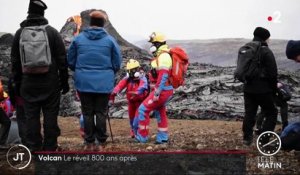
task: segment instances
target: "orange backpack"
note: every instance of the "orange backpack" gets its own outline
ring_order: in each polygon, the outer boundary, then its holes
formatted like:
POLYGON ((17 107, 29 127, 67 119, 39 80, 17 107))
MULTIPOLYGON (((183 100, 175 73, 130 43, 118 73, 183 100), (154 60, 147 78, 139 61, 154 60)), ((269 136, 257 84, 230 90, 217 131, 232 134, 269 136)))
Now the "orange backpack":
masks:
POLYGON ((175 47, 170 49, 169 53, 172 59, 172 67, 170 71, 170 75, 169 80, 173 87, 173 88, 177 89, 179 87, 184 84, 184 82, 185 74, 186 74, 189 62, 188 57, 186 53, 182 48, 178 47, 175 47))

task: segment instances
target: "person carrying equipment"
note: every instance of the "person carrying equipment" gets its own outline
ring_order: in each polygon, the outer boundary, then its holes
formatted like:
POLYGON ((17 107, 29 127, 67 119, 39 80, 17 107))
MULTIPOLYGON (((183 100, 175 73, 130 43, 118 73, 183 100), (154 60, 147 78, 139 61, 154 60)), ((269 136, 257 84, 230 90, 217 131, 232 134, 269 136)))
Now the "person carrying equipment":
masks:
POLYGON ((110 104, 114 104, 115 96, 119 93, 124 89, 126 88, 126 97, 128 101, 128 112, 131 130, 130 131, 130 135, 133 139, 134 138, 133 125, 133 121, 137 110, 140 105, 143 101, 148 95, 150 90, 149 91, 148 81, 143 70, 141 68, 140 64, 137 60, 133 59, 130 59, 127 63, 126 67, 127 73, 125 77, 120 81, 114 89, 110 97, 110 104))
POLYGON ((136 141, 144 143, 148 141, 150 119, 149 115, 151 111, 155 111, 157 120, 158 128, 158 132, 156 136, 156 143, 160 144, 168 142, 168 124, 166 112, 166 106, 168 102, 171 98, 173 94, 173 87, 169 80, 171 68, 172 68, 172 58, 168 51, 170 50, 166 42, 166 40, 164 35, 158 32, 153 32, 150 38, 149 42, 152 43, 152 47, 150 49, 155 57, 151 62, 151 79, 155 79, 156 81, 154 89, 152 89, 149 95, 142 103, 139 107, 134 120, 133 125, 136 141))
POLYGON ((245 145, 251 145, 253 138, 253 128, 255 124, 256 120, 256 116, 259 105, 264 113, 265 113, 266 119, 262 127, 262 132, 267 131, 273 131, 275 127, 276 123, 277 114, 277 110, 274 104, 273 95, 277 89, 277 66, 275 58, 273 53, 268 46, 270 36, 270 32, 266 29, 261 27, 257 27, 253 33, 254 37, 252 42, 248 43, 240 48, 238 56, 237 64, 237 68, 234 74, 236 79, 240 80, 245 84, 243 89, 244 93, 245 115, 242 128, 243 134, 243 141, 245 145))

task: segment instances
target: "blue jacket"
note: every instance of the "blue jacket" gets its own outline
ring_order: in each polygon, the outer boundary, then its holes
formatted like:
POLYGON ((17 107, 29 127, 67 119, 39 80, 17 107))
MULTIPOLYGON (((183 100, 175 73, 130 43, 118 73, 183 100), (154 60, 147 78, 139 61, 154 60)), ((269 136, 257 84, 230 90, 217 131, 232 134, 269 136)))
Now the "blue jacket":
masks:
POLYGON ((285 137, 291 132, 299 133, 300 135, 300 122, 297 122, 290 124, 285 128, 281 134, 281 138, 285 137))
POLYGON ((103 28, 87 28, 73 40, 68 51, 68 64, 71 70, 75 71, 74 75, 75 85, 76 89, 80 92, 105 93, 111 93, 114 87, 115 73, 121 68, 122 58, 119 46, 113 37, 108 34, 103 28))

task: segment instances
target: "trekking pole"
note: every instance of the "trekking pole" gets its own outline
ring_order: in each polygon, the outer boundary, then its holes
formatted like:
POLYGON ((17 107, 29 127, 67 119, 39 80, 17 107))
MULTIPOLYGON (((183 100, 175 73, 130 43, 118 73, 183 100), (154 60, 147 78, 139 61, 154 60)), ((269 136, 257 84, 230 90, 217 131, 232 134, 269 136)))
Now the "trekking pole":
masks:
POLYGON ((107 112, 107 117, 110 131, 112 141, 113 143, 113 135, 110 121, 109 112, 109 107, 108 105, 107 112))

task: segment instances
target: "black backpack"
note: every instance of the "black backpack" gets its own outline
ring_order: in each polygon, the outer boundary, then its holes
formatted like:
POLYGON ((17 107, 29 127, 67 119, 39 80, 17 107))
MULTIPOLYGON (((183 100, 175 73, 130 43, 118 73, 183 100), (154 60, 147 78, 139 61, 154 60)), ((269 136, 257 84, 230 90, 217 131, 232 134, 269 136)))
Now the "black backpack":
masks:
POLYGON ((246 83, 250 81, 254 78, 259 77, 262 73, 261 60, 261 42, 255 41, 253 41, 246 44, 239 49, 237 61, 237 65, 236 69, 234 73, 234 78, 244 83, 246 83))

